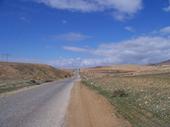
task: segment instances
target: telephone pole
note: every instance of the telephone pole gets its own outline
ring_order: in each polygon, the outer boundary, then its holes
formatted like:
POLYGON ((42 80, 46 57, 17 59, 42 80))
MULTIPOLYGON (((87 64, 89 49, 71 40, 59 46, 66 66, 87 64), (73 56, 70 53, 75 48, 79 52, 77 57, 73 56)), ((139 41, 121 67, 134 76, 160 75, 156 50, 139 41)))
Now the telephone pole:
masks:
POLYGON ((7 62, 9 62, 9 59, 11 55, 8 53, 4 53, 0 55, 2 56, 1 57, 2 61, 7 62))

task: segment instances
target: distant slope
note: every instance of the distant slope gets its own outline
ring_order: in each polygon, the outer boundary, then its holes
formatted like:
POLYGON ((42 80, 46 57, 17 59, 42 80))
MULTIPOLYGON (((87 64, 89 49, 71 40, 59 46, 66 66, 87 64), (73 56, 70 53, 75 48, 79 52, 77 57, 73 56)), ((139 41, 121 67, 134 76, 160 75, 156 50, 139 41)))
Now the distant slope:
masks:
POLYGON ((170 60, 165 60, 167 61, 164 61, 160 63, 156 64, 159 65, 170 65, 170 60))
POLYGON ((70 75, 70 73, 66 71, 54 68, 54 67, 47 65, 40 64, 36 64, 18 63, 12 63, 0 62, 0 80, 21 80, 19 79, 26 80, 54 80, 63 78, 71 76, 70 75))
POLYGON ((80 69, 84 71, 88 71, 88 70, 92 72, 96 72, 107 73, 127 73, 140 72, 151 71, 156 69, 156 67, 154 66, 138 65, 126 64, 121 64, 119 65, 103 66, 98 67, 86 68, 83 70, 84 69, 80 69))

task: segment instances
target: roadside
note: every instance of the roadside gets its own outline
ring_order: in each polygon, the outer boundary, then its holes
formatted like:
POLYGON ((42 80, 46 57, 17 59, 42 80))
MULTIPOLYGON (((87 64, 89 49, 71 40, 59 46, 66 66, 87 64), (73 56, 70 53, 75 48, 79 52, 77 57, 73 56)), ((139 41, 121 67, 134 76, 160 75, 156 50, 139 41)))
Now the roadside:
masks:
POLYGON ((127 121, 118 115, 112 105, 103 97, 95 92, 91 90, 87 87, 83 85, 79 82, 76 82, 75 86, 73 87, 71 95, 70 104, 68 108, 68 113, 66 117, 66 127, 131 127, 131 126, 128 121, 127 121))
POLYGON ((66 80, 73 79, 74 77, 70 78, 60 79, 59 80, 48 82, 42 83, 38 85, 32 85, 24 86, 20 88, 16 89, 13 89, 9 91, 6 91, 2 93, 0 93, 0 97, 8 96, 14 94, 25 91, 29 90, 42 86, 46 85, 50 85, 57 84, 66 80))
MULTIPOLYGON (((143 74, 133 75, 133 74, 128 76, 123 74, 118 73, 120 72, 111 73, 107 73, 111 71, 109 69, 104 72, 97 69, 96 70, 97 72, 92 71, 84 72, 81 73, 82 81, 82 83, 91 89, 95 90, 96 91, 102 95, 116 108, 117 112, 118 112, 131 123, 133 127, 169 127, 170 123, 170 112, 169 108, 170 104, 170 91, 169 93, 170 87, 170 73, 167 73, 167 69, 164 74, 160 70, 161 74, 150 73, 149 76, 147 71, 145 76, 143 72, 141 73, 143 74)), ((132 72, 127 73, 128 74, 132 72)))

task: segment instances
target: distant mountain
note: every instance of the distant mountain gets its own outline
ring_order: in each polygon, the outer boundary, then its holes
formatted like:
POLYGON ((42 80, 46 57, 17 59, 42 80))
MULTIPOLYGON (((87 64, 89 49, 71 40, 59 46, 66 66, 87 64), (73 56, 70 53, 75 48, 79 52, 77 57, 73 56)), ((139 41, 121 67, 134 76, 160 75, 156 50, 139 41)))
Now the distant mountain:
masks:
POLYGON ((170 65, 170 59, 165 61, 164 61, 158 64, 159 65, 170 65))

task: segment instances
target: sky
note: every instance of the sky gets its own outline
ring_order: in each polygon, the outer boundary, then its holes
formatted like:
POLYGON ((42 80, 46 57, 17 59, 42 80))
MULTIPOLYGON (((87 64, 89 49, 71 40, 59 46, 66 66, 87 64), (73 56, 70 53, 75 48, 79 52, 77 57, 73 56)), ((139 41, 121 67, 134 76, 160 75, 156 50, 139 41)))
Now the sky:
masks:
POLYGON ((9 54, 9 60, 12 61, 18 62, 41 63, 48 64, 58 67, 77 67, 96 66, 116 64, 146 64, 155 63, 169 59, 170 59, 170 0, 0 0, 0 56, 1 61, 7 60, 3 54, 9 54))

